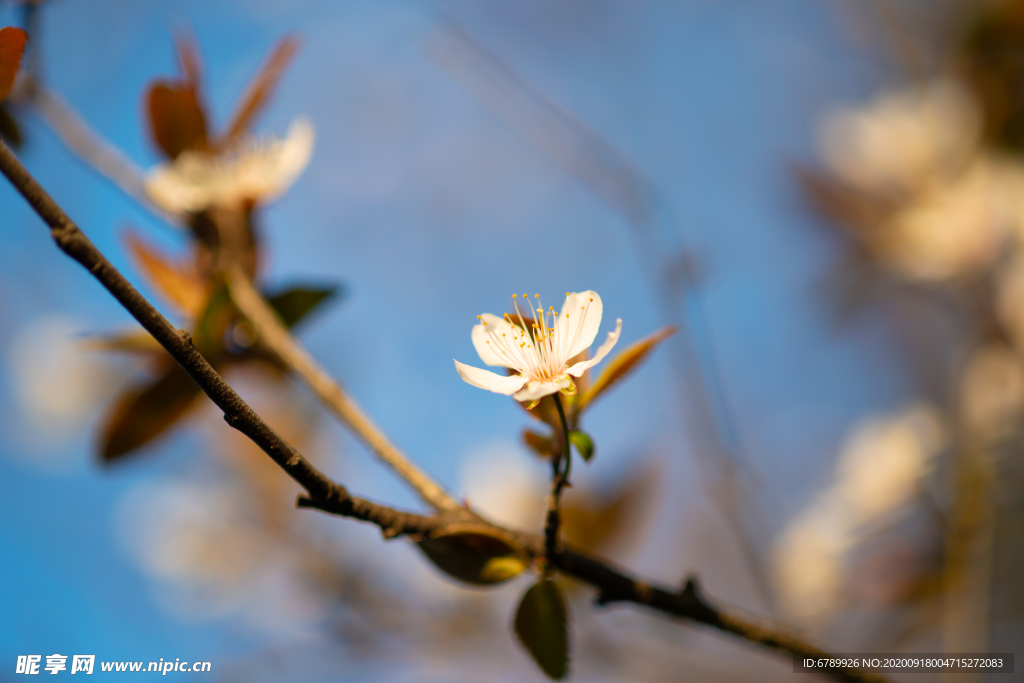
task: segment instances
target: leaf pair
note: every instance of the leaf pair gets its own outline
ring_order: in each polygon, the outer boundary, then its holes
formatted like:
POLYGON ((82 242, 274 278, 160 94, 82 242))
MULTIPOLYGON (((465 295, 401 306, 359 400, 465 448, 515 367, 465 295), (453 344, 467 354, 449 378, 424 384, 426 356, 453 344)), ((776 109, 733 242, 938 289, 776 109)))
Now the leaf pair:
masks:
POLYGON ((180 33, 175 41, 183 76, 179 79, 156 79, 148 89, 146 98, 153 141, 171 160, 188 150, 217 151, 228 147, 241 135, 247 132, 255 119, 269 101, 274 88, 297 49, 298 41, 288 36, 278 43, 267 62, 251 83, 236 108, 223 136, 214 139, 210 136, 207 111, 202 97, 200 56, 193 40, 180 33))

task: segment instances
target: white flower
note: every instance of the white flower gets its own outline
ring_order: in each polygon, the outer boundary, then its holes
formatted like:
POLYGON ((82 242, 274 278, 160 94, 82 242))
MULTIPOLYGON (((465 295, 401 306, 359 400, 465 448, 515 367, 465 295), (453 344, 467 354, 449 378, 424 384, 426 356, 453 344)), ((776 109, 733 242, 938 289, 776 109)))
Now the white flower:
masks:
POLYGON ((825 163, 839 178, 864 191, 887 193, 913 191, 921 182, 935 175, 955 174, 974 154, 980 131, 980 117, 973 101, 962 87, 950 81, 938 80, 926 85, 883 93, 867 106, 840 110, 826 117, 820 131, 820 141, 825 163))
POLYGON ((460 376, 471 385, 505 395, 514 395, 515 400, 530 403, 560 391, 571 395, 576 391, 572 377, 578 377, 605 357, 615 345, 621 332, 621 319, 617 320, 616 326, 591 359, 567 365, 571 359, 591 346, 597 335, 603 311, 601 299, 597 293, 589 290, 578 293, 568 293, 560 314, 551 307, 545 311, 536 294, 534 300, 537 308, 533 309, 526 295, 522 295, 536 320, 523 316, 519 309, 517 295, 513 295, 517 318, 506 315, 504 319, 487 313, 477 317, 482 322, 472 330, 472 341, 483 362, 491 366, 501 366, 514 370, 517 374, 504 376, 454 361, 460 376))
POLYGON ((867 420, 853 431, 844 444, 837 464, 835 481, 819 493, 782 533, 776 544, 773 558, 776 582, 785 609, 794 617, 807 623, 819 621, 835 610, 856 578, 851 573, 851 555, 870 535, 884 529, 913 498, 933 466, 945 440, 939 413, 929 405, 914 405, 894 417, 867 420))
POLYGON ((291 123, 284 139, 260 139, 250 136, 219 155, 191 150, 182 153, 175 160, 158 165, 149 173, 145 183, 146 192, 155 203, 168 212, 177 214, 198 212, 214 206, 233 208, 252 202, 262 203, 271 201, 284 193, 308 165, 313 151, 314 131, 312 124, 303 118, 291 123))
POLYGON ((881 225, 878 248, 880 257, 905 275, 918 280, 939 280, 977 271, 995 261, 1007 236, 1020 231, 1022 218, 1019 196, 1024 189, 1024 174, 1016 163, 990 155, 980 155, 956 176, 936 177, 925 183, 911 201, 902 207, 881 225))

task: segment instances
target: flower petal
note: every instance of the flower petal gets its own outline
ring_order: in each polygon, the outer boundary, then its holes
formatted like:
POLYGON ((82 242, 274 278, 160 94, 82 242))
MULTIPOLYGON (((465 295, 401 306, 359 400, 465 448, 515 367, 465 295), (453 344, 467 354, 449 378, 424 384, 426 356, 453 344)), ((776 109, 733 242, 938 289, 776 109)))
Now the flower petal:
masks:
POLYGON ((541 382, 531 381, 513 396, 514 399, 524 402, 536 400, 548 395, 557 393, 567 386, 564 380, 569 378, 565 378, 561 381, 557 381, 541 382))
POLYGON ((560 315, 558 334, 565 335, 566 343, 570 345, 565 357, 567 359, 571 358, 592 345, 598 333, 603 312, 603 305, 600 296, 591 289, 583 292, 571 293, 567 296, 560 315))
POLYGON ((215 157, 207 153, 188 150, 181 154, 176 160, 159 164, 148 173, 144 183, 145 190, 150 199, 161 208, 173 214, 200 211, 211 204, 221 182, 221 173, 215 157))
POLYGON ((609 333, 606 340, 597 350, 593 358, 588 360, 579 362, 568 368, 566 372, 575 377, 581 376, 586 370, 600 362, 608 354, 618 341, 621 332, 622 320, 617 318, 616 327, 614 331, 609 333))
POLYGON ((522 372, 524 368, 514 353, 509 353, 510 346, 503 346, 503 342, 512 345, 512 336, 519 336, 518 330, 514 332, 512 326, 503 319, 491 314, 484 313, 481 318, 487 325, 478 324, 474 326, 471 335, 474 346, 483 362, 490 366, 499 366, 511 368, 522 372))
POLYGON ((239 155, 235 168, 235 174, 237 178, 237 192, 245 198, 261 202, 269 202, 279 197, 290 187, 306 168, 312 156, 315 136, 314 127, 310 121, 300 117, 291 123, 284 139, 275 141, 264 149, 260 149, 260 142, 256 143, 253 148, 239 155))
POLYGON ((520 375, 504 376, 485 370, 463 364, 455 360, 456 369, 461 378, 470 385, 504 395, 510 395, 521 389, 526 384, 527 379, 520 375))

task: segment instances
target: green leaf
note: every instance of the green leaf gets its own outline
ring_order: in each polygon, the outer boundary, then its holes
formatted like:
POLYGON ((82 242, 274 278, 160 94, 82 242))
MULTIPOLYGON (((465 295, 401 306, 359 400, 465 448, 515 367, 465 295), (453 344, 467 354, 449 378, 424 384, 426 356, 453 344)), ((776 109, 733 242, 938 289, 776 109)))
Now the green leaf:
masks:
POLYGON ((180 419, 200 393, 199 387, 178 364, 168 364, 167 372, 156 380, 123 394, 105 421, 100 440, 100 455, 105 462, 111 462, 130 454, 164 433, 180 419))
POLYGON ((677 328, 673 326, 668 326, 631 345, 609 362, 600 378, 578 399, 576 411, 580 413, 594 400, 632 370, 662 341, 676 332, 677 328))
POLYGON ((525 593, 516 612, 514 620, 514 628, 518 638, 540 667, 551 678, 557 680, 564 678, 568 671, 569 654, 567 605, 556 582, 549 578, 542 578, 525 593))
POLYGON ((573 430, 569 434, 570 443, 575 447, 586 462, 588 462, 594 457, 595 448, 592 439, 585 432, 573 430))
POLYGON ((506 581, 521 573, 528 563, 520 550, 503 537, 488 529, 472 528, 463 530, 453 530, 443 535, 417 543, 418 547, 433 564, 450 576, 462 582, 478 586, 490 586, 506 581))
POLYGON ((312 311, 329 298, 343 294, 343 288, 339 285, 330 285, 328 286, 304 286, 292 287, 275 294, 266 294, 267 301, 277 312, 286 326, 290 329, 305 319, 312 311))
POLYGON ((237 311, 230 297, 227 287, 221 282, 212 288, 192 331, 193 346, 213 365, 218 366, 226 352, 224 342, 226 332, 237 315, 237 311))

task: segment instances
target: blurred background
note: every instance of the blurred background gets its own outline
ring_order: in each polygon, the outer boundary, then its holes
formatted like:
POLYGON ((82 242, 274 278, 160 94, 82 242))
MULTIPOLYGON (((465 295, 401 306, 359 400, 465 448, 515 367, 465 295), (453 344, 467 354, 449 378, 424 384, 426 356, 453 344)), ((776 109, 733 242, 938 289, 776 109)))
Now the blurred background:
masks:
MULTIPOLYGON (((253 132, 278 137, 300 116, 316 128, 312 161, 287 193, 253 212, 265 289, 339 286, 298 331, 304 344, 408 454, 456 495, 502 523, 539 531, 549 468, 521 436, 539 424, 510 399, 469 387, 454 373, 452 358, 479 366, 469 335, 477 314, 507 310, 512 292, 537 292, 557 306, 561 292, 594 289, 604 300, 602 334, 623 318, 622 348, 670 324, 681 329, 582 418, 598 449, 593 463, 575 467, 566 532, 573 541, 643 576, 672 585, 695 573, 713 598, 840 652, 1007 652, 1024 637, 1024 475, 1020 424, 1024 398, 1024 2, 772 1, 433 3, 50 0, 39 5, 0 4, 0 25, 30 23, 28 70, 131 162, 147 170, 166 160, 151 136, 145 94, 156 78, 180 78, 174 35, 192 34, 202 60, 202 87, 209 126, 222 130, 246 85, 285 34, 301 43, 253 132)), ((528 576, 483 592, 455 584, 405 541, 382 542, 377 529, 293 507, 298 487, 225 423, 207 400, 184 395, 137 448, 110 448, 110 431, 164 367, 148 352, 112 351, 111 336, 132 329, 132 319, 79 266, 58 252, 38 219, 10 187, 0 183, 0 434, 0 658, 12 664, 18 654, 96 654, 98 660, 207 660, 217 681, 406 681, 545 680, 510 633, 511 616, 528 576)), ((572 609, 574 681, 791 680, 792 662, 715 632, 624 606, 594 608, 590 592, 567 584, 572 609)), ((22 161, 112 262, 179 325, 190 319, 157 285, 144 253, 186 262, 195 247, 191 234, 150 213, 69 150, 27 98, 4 103, 5 142, 17 127, 22 161)), ((223 370, 245 399, 319 466, 358 494, 409 509, 423 509, 413 496, 279 367, 240 353, 223 370)))

